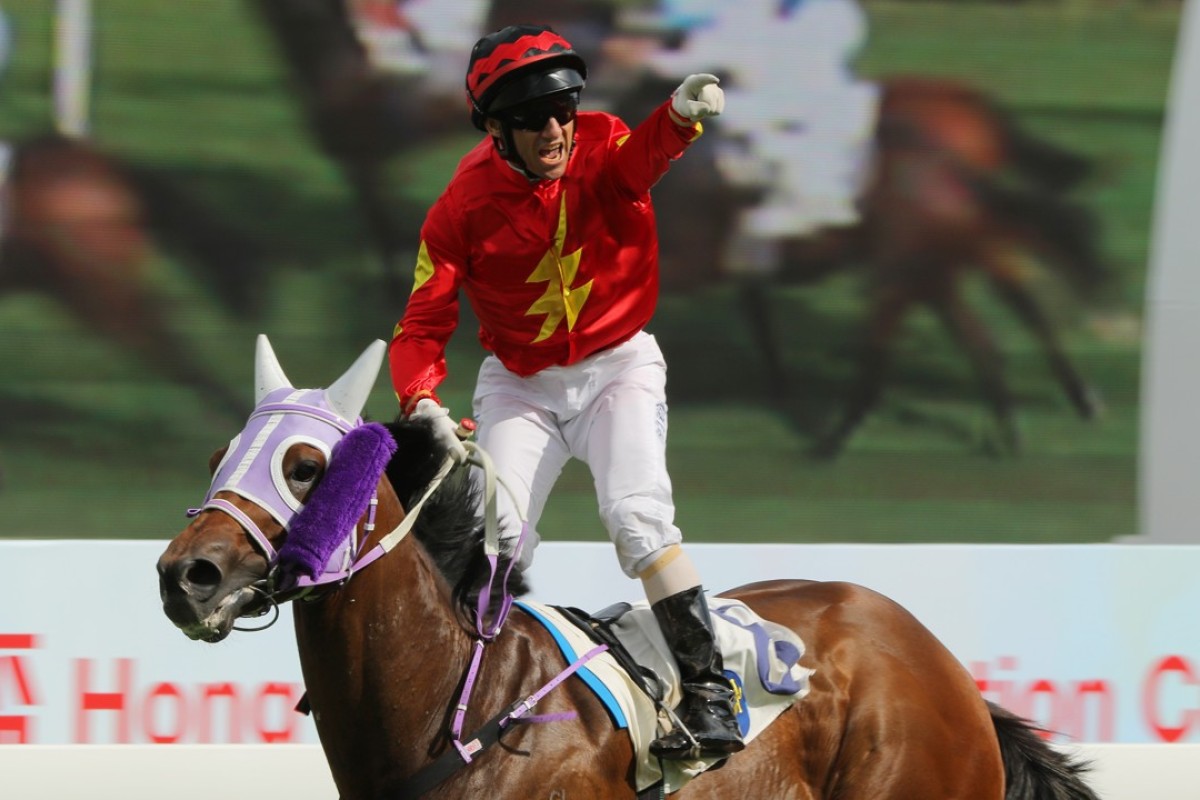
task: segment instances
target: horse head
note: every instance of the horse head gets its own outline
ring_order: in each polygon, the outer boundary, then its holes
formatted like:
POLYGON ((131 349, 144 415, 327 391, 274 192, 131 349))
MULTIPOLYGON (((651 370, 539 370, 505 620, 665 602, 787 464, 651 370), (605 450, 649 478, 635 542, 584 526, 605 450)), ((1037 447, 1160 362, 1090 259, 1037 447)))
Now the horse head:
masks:
POLYGON ((211 458, 212 482, 201 506, 189 511, 190 523, 175 537, 157 563, 161 598, 166 616, 189 637, 216 643, 229 635, 239 617, 263 614, 277 602, 320 582, 323 559, 340 555, 334 551, 340 544, 342 564, 358 549, 356 523, 372 499, 395 444, 380 426, 364 425, 360 414, 381 367, 386 346, 381 340, 371 344, 336 382, 324 389, 294 389, 285 375, 265 335, 258 338, 255 373, 255 408, 242 431, 211 458), (339 465, 350 464, 355 475, 334 481, 334 455, 339 465), (289 533, 302 528, 316 533, 289 545, 289 533), (313 496, 323 477, 334 488, 313 496), (315 500, 332 492, 340 495, 320 504, 315 500))

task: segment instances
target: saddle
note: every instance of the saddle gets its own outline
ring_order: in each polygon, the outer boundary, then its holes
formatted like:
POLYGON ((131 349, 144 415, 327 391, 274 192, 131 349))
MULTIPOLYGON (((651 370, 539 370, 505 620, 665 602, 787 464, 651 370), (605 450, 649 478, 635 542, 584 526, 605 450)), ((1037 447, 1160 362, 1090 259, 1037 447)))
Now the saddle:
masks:
MULTIPOLYGON (((608 650, 576 673, 606 707, 615 726, 628 730, 635 753, 636 790, 672 793, 703 772, 721 765, 723 758, 661 762, 649 753, 649 742, 673 726, 671 711, 681 699, 680 674, 648 603, 617 603, 593 614, 574 608, 517 601, 517 605, 549 630, 568 663, 597 644, 607 644, 608 650)), ((725 673, 735 687, 735 709, 743 738, 748 743, 790 706, 808 693, 811 670, 798 665, 805 645, 793 631, 759 617, 742 602, 720 597, 709 597, 709 605, 724 660, 725 673)))

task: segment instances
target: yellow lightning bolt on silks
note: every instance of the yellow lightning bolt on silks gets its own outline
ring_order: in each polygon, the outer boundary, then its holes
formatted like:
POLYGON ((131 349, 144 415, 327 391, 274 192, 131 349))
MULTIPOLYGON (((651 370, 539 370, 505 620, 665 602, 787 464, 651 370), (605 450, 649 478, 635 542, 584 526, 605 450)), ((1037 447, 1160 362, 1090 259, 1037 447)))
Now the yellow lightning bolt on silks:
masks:
POLYGON ((434 266, 432 260, 429 255, 426 242, 422 240, 419 247, 417 262, 414 275, 414 284, 411 291, 414 293, 424 285, 434 274, 434 266))
MULTIPOLYGON (((415 293, 419 289, 434 275, 434 266, 428 252, 426 243, 422 240, 420 244, 414 278, 414 283, 411 293, 415 293)), ((394 338, 402 333, 402 325, 398 322, 393 328, 392 338, 394 338)))
POLYGON ((572 285, 577 274, 582 248, 563 257, 562 250, 567 228, 566 197, 564 192, 561 202, 559 218, 553 247, 545 254, 531 275, 526 279, 526 283, 547 282, 546 290, 540 298, 533 303, 524 314, 528 315, 545 314, 546 318, 533 343, 543 341, 552 335, 565 318, 568 331, 572 330, 588 298, 593 280, 577 288, 572 285))

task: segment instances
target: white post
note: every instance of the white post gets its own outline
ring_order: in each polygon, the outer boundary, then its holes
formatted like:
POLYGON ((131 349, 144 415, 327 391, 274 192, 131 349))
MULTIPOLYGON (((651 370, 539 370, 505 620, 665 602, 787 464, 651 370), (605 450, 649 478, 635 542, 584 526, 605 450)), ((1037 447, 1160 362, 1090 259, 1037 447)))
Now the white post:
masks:
POLYGON ((55 123, 60 133, 70 136, 82 137, 88 133, 91 75, 91 0, 56 0, 55 61, 54 78, 55 123))
POLYGON ((1200 543, 1200 491, 1196 491, 1200 474, 1200 415, 1196 409, 1200 391, 1200 362, 1197 358, 1197 343, 1200 332, 1200 230, 1195 221, 1195 187, 1200 175, 1200 156, 1195 147, 1200 131, 1200 0, 1189 0, 1185 5, 1176 52, 1163 146, 1160 158, 1145 312, 1146 331, 1143 355, 1140 454, 1140 537, 1153 544, 1200 543))
POLYGON ((8 65, 12 46, 12 32, 7 16, 2 8, 0 8, 0 77, 2 77, 8 65))

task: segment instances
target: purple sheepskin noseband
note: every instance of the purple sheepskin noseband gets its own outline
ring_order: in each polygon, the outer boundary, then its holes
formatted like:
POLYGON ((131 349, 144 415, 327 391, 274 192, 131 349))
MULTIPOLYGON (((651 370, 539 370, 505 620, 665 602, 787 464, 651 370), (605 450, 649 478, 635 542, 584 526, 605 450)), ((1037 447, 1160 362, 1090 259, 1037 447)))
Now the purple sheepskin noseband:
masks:
POLYGON ((350 567, 352 531, 374 498, 376 486, 397 446, 388 429, 377 423, 367 423, 350 431, 334 447, 327 471, 307 502, 290 524, 286 541, 279 551, 279 565, 285 575, 307 578, 316 582, 323 572, 340 576, 350 567))
POLYGON ((247 532, 271 564, 280 567, 279 583, 286 586, 309 586, 346 576, 360 544, 354 535, 358 521, 370 509, 373 520, 375 490, 396 445, 388 429, 376 423, 363 424, 360 414, 380 369, 387 346, 381 341, 373 342, 339 380, 324 389, 294 389, 283 373, 265 335, 259 337, 256 354, 256 405, 244 429, 230 443, 214 475, 203 505, 189 514, 212 509, 233 517, 247 532), (284 471, 286 453, 297 444, 309 445, 324 455, 327 467, 325 475, 304 504, 293 494, 284 471), (278 554, 268 537, 240 507, 217 493, 233 494, 265 510, 288 534, 278 554))

